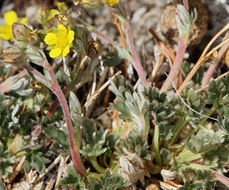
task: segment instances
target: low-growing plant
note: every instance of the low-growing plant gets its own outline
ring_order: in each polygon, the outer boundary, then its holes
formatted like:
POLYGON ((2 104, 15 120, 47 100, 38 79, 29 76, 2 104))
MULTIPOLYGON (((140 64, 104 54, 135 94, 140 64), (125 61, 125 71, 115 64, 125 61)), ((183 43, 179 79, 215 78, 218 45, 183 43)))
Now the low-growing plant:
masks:
MULTIPOLYGON (((159 181, 163 179, 165 183, 172 184, 181 190, 190 189, 215 189, 217 179, 229 188, 229 180, 225 175, 229 160, 229 74, 209 82, 207 87, 201 88, 201 84, 204 74, 204 69, 197 71, 203 61, 208 58, 223 45, 225 41, 212 50, 207 52, 215 39, 211 40, 195 66, 183 61, 192 26, 198 18, 196 10, 189 11, 187 0, 177 6, 177 22, 179 34, 178 50, 173 65, 168 76, 160 90, 147 81, 145 72, 135 49, 130 26, 124 2, 118 0, 74 1, 75 5, 90 10, 98 8, 105 8, 109 10, 114 19, 123 42, 121 46, 89 24, 80 16, 75 19, 65 3, 61 2, 57 3, 57 9, 41 8, 37 14, 37 21, 40 27, 35 29, 24 22, 30 22, 25 18, 19 19, 14 11, 4 13, 6 23, 0 27, 0 38, 8 40, 7 47, 1 48, 0 71, 2 78, 0 86, 0 178, 3 182, 1 187, 13 180, 15 176, 15 168, 18 158, 26 157, 23 166, 25 175, 32 170, 36 170, 40 176, 34 183, 38 182, 46 172, 49 165, 56 156, 60 155, 66 159, 70 153, 72 162, 68 167, 64 176, 58 181, 58 185, 69 188, 82 189, 133 189, 140 184, 144 188, 147 181, 160 185, 159 181), (91 113, 94 108, 96 99, 107 85, 115 98, 108 109, 113 111, 112 127, 101 126, 91 113), (125 75, 127 71, 125 65, 123 71, 124 77, 117 74, 104 83, 105 77, 99 73, 111 67, 115 70, 124 61, 124 65, 131 62, 140 81, 133 85, 133 81, 127 79, 125 75), (107 41, 114 49, 105 48, 98 39, 92 38, 93 34, 107 41), (184 84, 175 84, 178 73, 181 69, 183 73, 184 84), (95 86, 97 73, 103 80, 102 84, 95 86), (128 49, 124 36, 124 31, 129 45, 128 49), (171 86, 176 91, 171 95, 171 86)), ((228 29, 228 24, 215 36, 217 37, 228 29)))

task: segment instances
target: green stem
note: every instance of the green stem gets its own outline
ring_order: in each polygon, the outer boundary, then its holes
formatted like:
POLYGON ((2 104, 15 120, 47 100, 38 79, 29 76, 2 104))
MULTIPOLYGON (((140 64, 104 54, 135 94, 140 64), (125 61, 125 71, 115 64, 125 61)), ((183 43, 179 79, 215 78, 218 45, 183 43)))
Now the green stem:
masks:
POLYGON ((107 153, 105 152, 103 156, 103 162, 106 167, 109 168, 109 166, 107 162, 107 153))
POLYGON ((155 128, 153 142, 154 150, 156 155, 155 157, 156 161, 160 166, 161 164, 161 160, 159 148, 159 126, 157 125, 156 124, 155 128))
POLYGON ((105 173, 106 169, 102 167, 98 164, 97 159, 96 157, 91 157, 90 160, 94 168, 100 173, 105 173))
POLYGON ((211 116, 216 109, 217 108, 217 104, 215 103, 213 103, 213 105, 210 110, 209 109, 206 115, 207 117, 205 117, 199 122, 198 127, 199 127, 203 126, 206 121, 207 121, 208 117, 209 117, 211 116))
POLYGON ((168 146, 171 146, 175 141, 182 128, 184 127, 187 122, 186 118, 183 117, 182 119, 178 120, 178 122, 176 124, 175 129, 175 133, 172 138, 168 144, 168 146))

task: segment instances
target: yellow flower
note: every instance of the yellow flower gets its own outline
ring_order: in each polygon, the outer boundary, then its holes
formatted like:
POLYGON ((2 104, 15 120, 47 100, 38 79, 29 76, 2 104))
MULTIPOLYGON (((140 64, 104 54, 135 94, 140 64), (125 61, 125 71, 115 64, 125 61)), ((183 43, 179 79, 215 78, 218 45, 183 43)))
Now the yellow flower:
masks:
POLYGON ((118 0, 106 0, 107 5, 112 6, 120 1, 118 0))
POLYGON ((74 39, 74 31, 66 28, 64 25, 60 24, 58 26, 58 30, 53 30, 53 32, 51 32, 47 33, 44 40, 47 45, 51 45, 47 48, 50 50, 49 54, 51 58, 54 58, 59 56, 63 57, 67 55, 69 53, 72 42, 74 39))
MULTIPOLYGON (((4 39, 5 40, 12 40, 13 38, 12 29, 12 25, 13 23, 17 23, 18 21, 18 17, 15 11, 9 11, 4 14, 4 18, 6 22, 6 23, 1 25, 0 28, 0 38, 4 39)), ((18 22, 24 24, 27 20, 27 18, 23 18, 18 22)))

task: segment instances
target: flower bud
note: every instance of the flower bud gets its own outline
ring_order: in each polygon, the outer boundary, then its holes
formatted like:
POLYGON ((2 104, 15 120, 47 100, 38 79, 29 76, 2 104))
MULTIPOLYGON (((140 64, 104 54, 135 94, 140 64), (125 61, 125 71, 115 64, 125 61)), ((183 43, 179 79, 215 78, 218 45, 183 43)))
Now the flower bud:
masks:
POLYGON ((14 63, 18 63, 22 62, 23 58, 24 58, 24 54, 21 49, 17 46, 12 46, 10 47, 9 47, 3 50, 2 59, 3 57, 4 62, 13 64, 14 63))
POLYGON ((36 30, 32 31, 26 26, 24 24, 14 23, 12 26, 12 31, 14 39, 15 39, 20 42, 28 42, 32 44, 36 44, 39 40, 37 33, 37 31, 36 30))
POLYGON ((28 40, 28 36, 29 36, 30 29, 25 26, 24 24, 14 23, 12 26, 12 31, 14 39, 16 39, 18 41, 24 41, 28 40))

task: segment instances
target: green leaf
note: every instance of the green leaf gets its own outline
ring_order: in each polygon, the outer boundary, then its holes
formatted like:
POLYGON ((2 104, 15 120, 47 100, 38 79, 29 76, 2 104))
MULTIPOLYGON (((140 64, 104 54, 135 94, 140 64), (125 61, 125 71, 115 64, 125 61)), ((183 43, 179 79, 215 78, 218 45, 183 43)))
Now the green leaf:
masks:
POLYGON ((54 144, 54 149, 55 147, 54 151, 56 151, 58 153, 63 153, 61 152, 67 153, 71 150, 70 149, 68 137, 65 131, 61 130, 57 128, 53 125, 49 125, 45 130, 46 135, 53 140, 54 144))
POLYGON ((105 66, 113 67, 119 64, 121 61, 122 60, 121 57, 120 57, 118 52, 110 52, 112 53, 108 53, 106 56, 106 58, 103 64, 105 66))
POLYGON ((91 63, 88 65, 87 70, 86 68, 81 79, 81 82, 87 82, 90 78, 91 80, 91 77, 95 69, 95 68, 98 64, 99 63, 98 59, 93 59, 91 63))
POLYGON ((220 131, 218 131, 216 132, 210 129, 202 129, 198 131, 196 135, 192 136, 192 137, 187 145, 190 150, 196 153, 205 153, 209 151, 213 150, 217 148, 224 142, 224 134, 220 131))
POLYGON ((96 157, 104 153, 107 149, 107 147, 105 147, 106 142, 106 138, 108 131, 108 130, 105 131, 101 129, 98 132, 93 121, 94 120, 85 119, 82 125, 83 127, 82 149, 80 151, 84 156, 91 157, 96 157))
POLYGON ((35 169, 40 173, 44 173, 46 169, 46 163, 47 163, 50 161, 46 158, 45 158, 43 153, 38 151, 34 151, 36 152, 30 152, 30 154, 27 154, 26 160, 24 168, 28 173, 28 171, 30 168, 30 167, 35 169))
POLYGON ((201 190, 203 186, 203 183, 199 182, 191 184, 188 182, 186 183, 185 183, 183 187, 179 188, 179 190, 201 190))
POLYGON ((69 102, 70 108, 70 112, 72 120, 74 124, 79 126, 80 124, 81 126, 82 121, 81 110, 81 106, 79 101, 75 94, 71 91, 70 90, 69 102))
POLYGON ((102 175, 101 181, 97 180, 97 181, 95 180, 91 181, 89 185, 89 189, 92 190, 122 190, 126 189, 124 188, 130 186, 130 184, 129 182, 125 182, 123 178, 118 174, 117 173, 113 173, 111 174, 109 170, 106 170, 106 171, 103 177, 102 175))
POLYGON ((7 190, 5 186, 1 181, 0 184, 0 190, 7 190))
POLYGON ((74 166, 70 165, 67 169, 67 175, 59 181, 59 184, 65 187, 75 187, 76 190, 87 190, 85 185, 84 180, 80 174, 75 170, 74 166))

